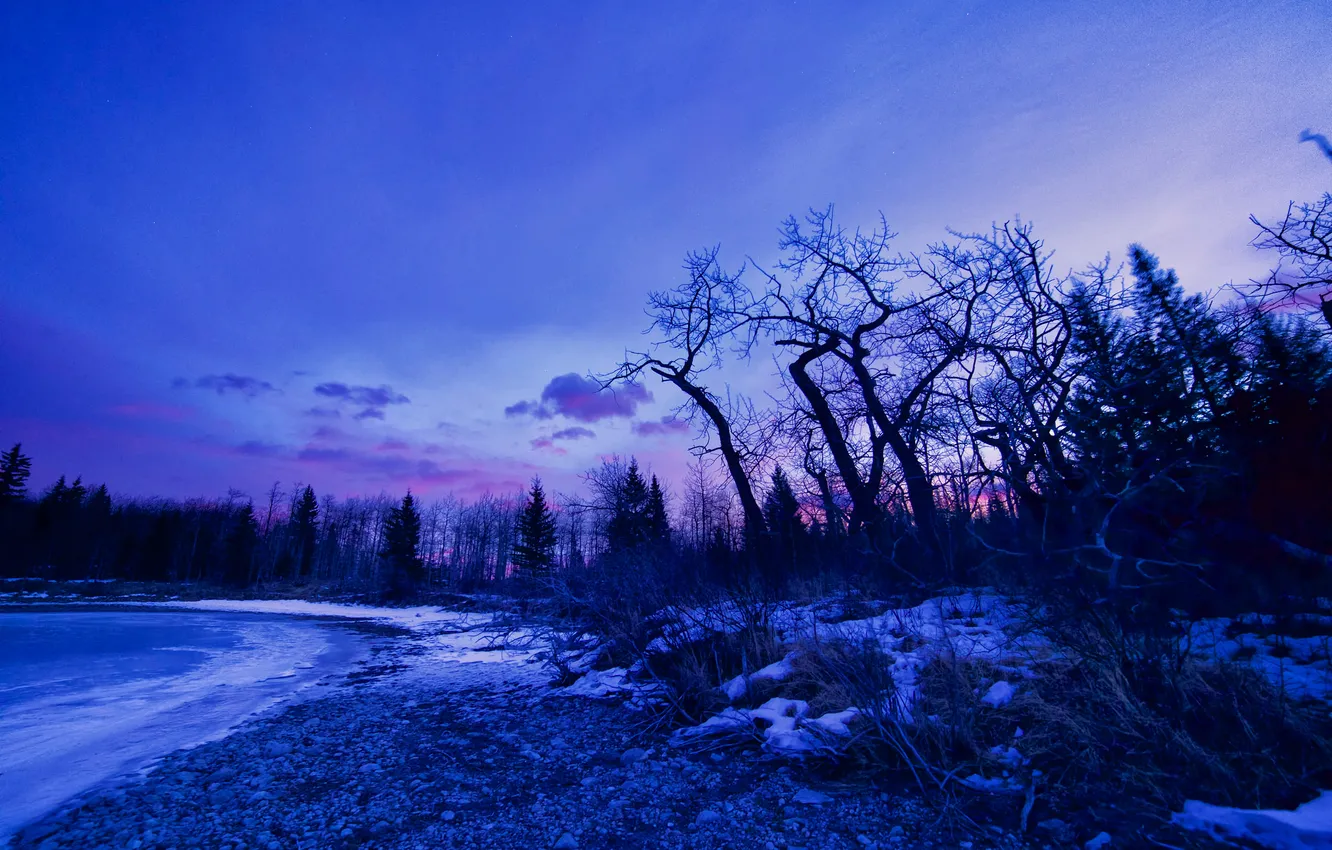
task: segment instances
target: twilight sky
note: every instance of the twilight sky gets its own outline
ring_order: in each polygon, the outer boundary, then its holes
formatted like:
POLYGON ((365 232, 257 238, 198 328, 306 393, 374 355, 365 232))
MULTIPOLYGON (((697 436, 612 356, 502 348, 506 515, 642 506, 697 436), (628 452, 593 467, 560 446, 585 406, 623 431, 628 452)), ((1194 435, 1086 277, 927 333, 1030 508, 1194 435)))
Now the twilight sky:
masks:
POLYGON ((40 488, 64 472, 129 495, 218 496, 233 486, 256 496, 273 481, 312 483, 320 493, 512 491, 538 473, 563 490, 604 453, 631 453, 675 479, 692 438, 669 418, 678 396, 661 384, 599 398, 579 375, 611 368, 625 347, 640 345, 645 292, 676 284, 685 251, 720 242, 728 262, 773 256, 777 223, 789 213, 834 202, 843 221, 868 223, 882 209, 906 248, 1021 213, 1071 267, 1142 241, 1197 289, 1260 275, 1269 260, 1248 249, 1250 211, 1267 217, 1329 188, 1326 161, 1295 138, 1306 125, 1332 133, 1332 13, 1325 0, 1093 3, 1003 2, 422 3, 110 3, 9 0, 0 7, 0 445, 23 441, 40 488))

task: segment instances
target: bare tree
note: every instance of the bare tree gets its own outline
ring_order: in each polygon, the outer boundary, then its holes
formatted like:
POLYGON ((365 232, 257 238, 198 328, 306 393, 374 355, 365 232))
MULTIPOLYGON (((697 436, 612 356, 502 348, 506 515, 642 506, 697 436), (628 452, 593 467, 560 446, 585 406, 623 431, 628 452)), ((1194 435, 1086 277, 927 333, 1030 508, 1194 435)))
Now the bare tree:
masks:
POLYGON ((747 535, 761 533, 766 523, 752 488, 743 445, 733 426, 733 418, 723 408, 723 401, 700 382, 699 376, 720 364, 722 344, 732 337, 748 295, 735 276, 725 274, 718 265, 716 248, 692 254, 685 261, 690 280, 672 291, 654 292, 649 298, 649 314, 653 319, 652 327, 663 337, 646 352, 628 352, 620 368, 600 382, 608 388, 619 382, 634 380, 647 371, 678 388, 713 430, 743 510, 747 535))
POLYGON ((1265 224, 1253 215, 1250 220, 1260 231, 1251 243, 1255 248, 1277 251, 1279 263, 1265 280, 1252 282, 1247 294, 1265 308, 1290 308, 1312 310, 1320 313, 1326 326, 1323 332, 1332 337, 1332 193, 1326 193, 1318 201, 1302 204, 1290 203, 1283 221, 1274 225, 1265 224))

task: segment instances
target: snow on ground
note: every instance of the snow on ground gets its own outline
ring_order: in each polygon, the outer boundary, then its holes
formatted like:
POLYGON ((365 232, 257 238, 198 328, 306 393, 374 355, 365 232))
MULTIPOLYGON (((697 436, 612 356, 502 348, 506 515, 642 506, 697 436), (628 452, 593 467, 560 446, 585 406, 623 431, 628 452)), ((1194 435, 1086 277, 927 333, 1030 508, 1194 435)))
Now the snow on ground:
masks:
POLYGON ((1246 663, 1265 676, 1273 686, 1294 697, 1308 697, 1332 701, 1332 617, 1313 615, 1296 616, 1283 625, 1270 617, 1251 614, 1236 618, 1213 618, 1190 624, 1188 638, 1194 652, 1219 662, 1246 663), (1323 633, 1297 636, 1282 633, 1287 631, 1323 633))
POLYGON ((1182 812, 1172 817, 1174 823, 1187 829, 1205 832, 1220 840, 1233 842, 1245 839, 1270 850, 1332 850, 1332 792, 1324 792, 1317 798, 1290 811, 1282 810, 1249 810, 1217 806, 1197 801, 1186 801, 1182 812))
POLYGON ((740 675, 723 684, 722 689, 733 703, 745 695, 754 683, 769 682, 781 682, 790 678, 794 672, 793 663, 798 653, 790 652, 782 660, 766 666, 748 675, 740 675))
MULTIPOLYGON (((937 597, 914 607, 892 608, 865 602, 855 603, 860 610, 883 608, 879 614, 851 619, 838 599, 801 606, 776 606, 755 612, 730 602, 697 609, 672 609, 658 616, 679 618, 664 625, 662 635, 649 644, 648 652, 667 652, 713 635, 738 632, 758 626, 769 628, 783 645, 796 648, 776 663, 719 685, 733 703, 751 695, 755 681, 781 682, 789 678, 802 647, 833 639, 857 646, 869 641, 876 643, 888 657, 895 687, 888 706, 879 706, 878 714, 909 722, 920 670, 937 657, 986 662, 997 674, 981 696, 981 703, 996 710, 1008 704, 1031 676, 1036 662, 1053 658, 1055 652, 1037 635, 1021 627, 1016 606, 995 593, 983 591, 957 596, 937 597)), ((1248 664, 1290 696, 1332 700, 1332 618, 1304 615, 1283 624, 1253 615, 1232 619, 1211 619, 1187 625, 1185 639, 1195 657, 1205 662, 1248 664)), ((732 708, 680 736, 687 737, 750 729, 769 751, 798 755, 821 748, 839 724, 805 716, 804 710, 787 712, 774 727, 770 703, 756 709, 732 708)), ((842 713, 863 714, 868 706, 848 706, 842 713)))
POLYGON ((436 629, 442 626, 467 629, 490 624, 494 618, 493 614, 456 612, 430 606, 399 608, 301 600, 252 600, 207 599, 191 601, 179 600, 129 603, 137 605, 220 612, 260 613, 344 618, 382 622, 413 630, 436 629))
MULTIPOLYGON (((845 619, 845 611, 832 599, 810 605, 776 608, 759 618, 744 615, 734 606, 721 606, 711 614, 703 610, 685 612, 682 625, 654 641, 648 648, 661 652, 714 633, 739 630, 759 619, 768 623, 786 644, 809 645, 824 641, 843 641, 850 645, 877 644, 890 662, 895 694, 882 706, 852 706, 816 717, 808 717, 808 707, 804 702, 776 699, 755 708, 729 708, 700 725, 679 732, 680 740, 747 730, 763 741, 766 750, 787 755, 802 755, 828 748, 834 738, 850 735, 850 723, 868 709, 881 716, 909 722, 920 670, 938 656, 986 661, 1012 678, 1027 676, 1034 661, 1050 657, 1051 651, 1038 640, 1013 634, 1014 612, 996 593, 980 593, 966 596, 934 598, 914 607, 888 609, 868 617, 845 619)), ((801 649, 796 649, 777 662, 746 676, 739 676, 720 686, 733 703, 748 695, 756 681, 781 682, 791 677, 801 649)), ((986 694, 987 704, 998 707, 1010 700, 1018 687, 1000 679, 986 694)))

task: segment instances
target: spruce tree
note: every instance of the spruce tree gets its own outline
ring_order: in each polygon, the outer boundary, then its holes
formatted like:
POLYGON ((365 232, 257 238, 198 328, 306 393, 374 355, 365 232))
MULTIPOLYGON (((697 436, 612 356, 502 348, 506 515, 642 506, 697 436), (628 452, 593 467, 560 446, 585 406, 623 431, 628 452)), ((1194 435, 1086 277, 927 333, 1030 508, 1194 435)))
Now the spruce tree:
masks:
POLYGON ((527 576, 539 576, 548 574, 554 562, 554 551, 556 543, 556 520, 546 501, 540 478, 533 478, 528 500, 518 521, 518 531, 519 541, 514 550, 513 562, 520 574, 527 576))
POLYGON ((764 499, 763 510, 769 534, 773 544, 776 562, 793 569, 806 534, 806 528, 800 512, 800 506, 788 479, 780 466, 772 472, 770 488, 764 499))
POLYGON ((227 584, 238 587, 247 586, 250 580, 253 556, 258 540, 258 525, 252 503, 247 502, 238 511, 227 538, 225 548, 224 580, 227 584))
POLYGON ((622 551, 631 549, 648 541, 648 507, 649 495, 648 488, 640 473, 636 459, 631 459, 624 481, 617 495, 614 512, 607 528, 608 545, 612 551, 622 551))
POLYGON ((21 453, 21 443, 16 443, 10 450, 0 457, 0 506, 6 503, 20 501, 27 496, 26 483, 30 475, 31 459, 21 453))
POLYGON ((645 516, 648 539, 652 542, 658 544, 664 544, 669 542, 671 531, 666 509, 664 493, 656 475, 652 475, 645 516))
POLYGON ((62 500, 60 500, 62 505, 68 508, 77 508, 81 506, 88 492, 86 487, 82 482, 81 476, 78 476, 73 483, 64 491, 62 500))
POLYGON ((788 479, 781 467, 777 467, 773 472, 771 478, 771 486, 765 498, 763 508, 766 522, 770 531, 780 537, 791 539, 796 535, 804 532, 805 528, 800 512, 800 506, 788 479))
POLYGON ((307 485, 297 502, 293 511, 294 550, 295 578, 309 576, 311 563, 316 549, 319 507, 317 499, 312 487, 307 485))
POLYGON ((385 581, 385 591, 388 596, 398 598, 409 596, 424 577, 424 569, 418 555, 420 536, 420 518, 413 495, 408 491, 401 505, 392 509, 384 530, 384 548, 380 554, 386 564, 385 581))

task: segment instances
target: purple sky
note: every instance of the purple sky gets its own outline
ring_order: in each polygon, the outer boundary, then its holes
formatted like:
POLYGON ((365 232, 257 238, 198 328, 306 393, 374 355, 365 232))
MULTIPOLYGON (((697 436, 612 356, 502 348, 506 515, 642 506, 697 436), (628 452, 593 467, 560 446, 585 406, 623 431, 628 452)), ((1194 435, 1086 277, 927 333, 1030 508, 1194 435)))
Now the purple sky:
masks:
MULTIPOLYGON (((599 399, 578 376, 611 368, 625 347, 640 345, 645 292, 676 283, 685 251, 721 242, 727 260, 772 257, 777 223, 788 213, 836 202, 841 220, 868 222, 882 209, 906 248, 1022 213, 1072 267, 1141 240, 1197 289, 1258 275, 1268 261, 1247 249, 1249 212, 1268 215, 1327 189, 1327 163, 1295 138, 1306 125, 1332 133, 1332 19, 1325 0, 1239 4, 1208 2, 1066 4, 1012 2, 658 4, 594 3, 69 3, 9 0, 0 15, 0 444, 23 441, 40 488, 64 472, 127 494, 220 495, 232 486, 257 495, 274 480, 310 482, 322 493, 510 491, 538 473, 563 490, 603 454, 632 452, 673 479, 683 467, 692 435, 669 416, 679 397, 658 383, 599 399)), ((761 389, 766 362, 734 381, 761 389)))

